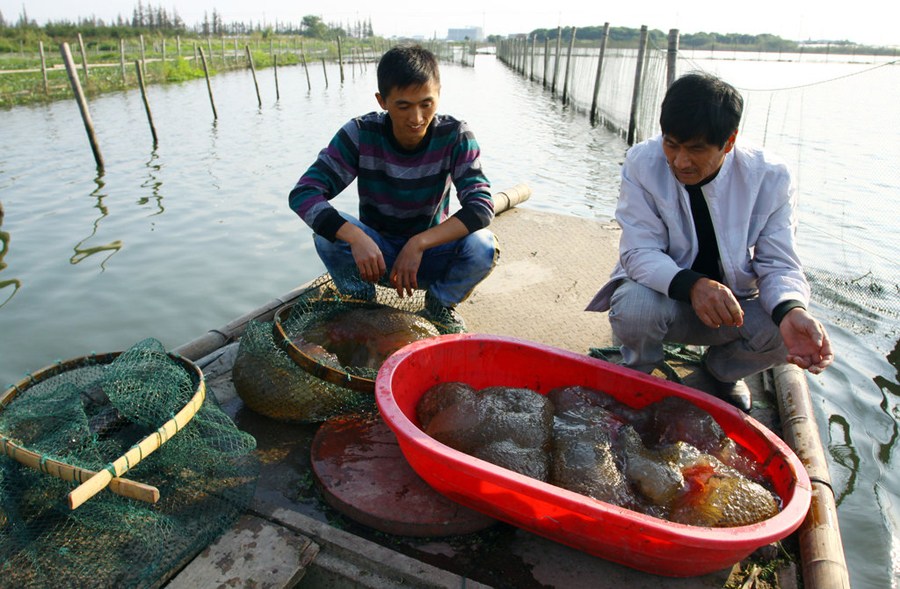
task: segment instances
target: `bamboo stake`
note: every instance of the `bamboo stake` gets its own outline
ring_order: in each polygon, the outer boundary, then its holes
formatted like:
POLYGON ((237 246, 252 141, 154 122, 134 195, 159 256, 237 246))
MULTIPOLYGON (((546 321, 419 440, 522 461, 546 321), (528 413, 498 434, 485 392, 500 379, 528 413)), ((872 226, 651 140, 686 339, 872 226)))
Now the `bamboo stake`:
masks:
POLYGON ((80 52, 82 59, 83 72, 84 72, 85 85, 89 84, 88 83, 88 67, 86 53, 84 44, 83 39, 81 33, 78 33, 78 39, 80 48, 80 52))
POLYGON ((154 146, 156 146, 158 142, 158 138, 153 121, 152 115, 145 88, 144 78, 141 65, 139 61, 135 61, 138 82, 141 92, 142 98, 150 127, 154 146))
POLYGON ((139 35, 140 47, 140 53, 142 68, 145 71, 142 73, 146 73, 145 66, 145 44, 143 34, 139 35))
POLYGON ((324 56, 321 60, 322 63, 325 82, 326 88, 328 87, 328 81, 327 70, 324 56))
POLYGON ((40 57, 44 91, 45 95, 49 95, 48 75, 47 74, 46 62, 43 43, 41 40, 39 44, 40 57))
POLYGON ((305 73, 308 85, 308 90, 312 91, 311 90, 311 84, 309 71, 306 59, 301 48, 301 59, 305 73))
POLYGON ((634 80, 629 126, 627 134, 627 143, 629 146, 634 145, 636 140, 637 118, 642 91, 643 69, 644 61, 648 40, 648 26, 642 25, 640 32, 640 42, 634 80))
POLYGON ((280 99, 280 95, 278 77, 278 54, 272 54, 273 59, 274 77, 276 93, 276 101, 280 99))
POLYGON ((120 39, 119 43, 120 57, 120 64, 121 72, 122 84, 125 85, 127 81, 126 75, 125 64, 125 60, 124 39, 120 39))
POLYGON ((597 124, 599 109, 599 94, 601 86, 602 71, 609 32, 609 22, 606 22, 603 27, 603 31, 601 37, 595 83, 591 109, 590 114, 590 119, 592 124, 597 124))
POLYGON ((666 89, 674 82, 676 76, 677 58, 679 39, 679 29, 670 29, 668 38, 667 59, 667 68, 666 89))
POLYGON ((246 53, 251 71, 255 87, 258 100, 259 107, 262 108, 262 103, 260 94, 253 60, 249 45, 246 45, 246 53))
POLYGON ((345 80, 344 71, 344 67, 342 53, 342 49, 341 40, 340 36, 337 36, 338 64, 339 62, 340 80, 343 85, 345 80))
POLYGON ((217 120, 217 113, 214 101, 212 88, 211 85, 209 73, 205 57, 202 50, 195 47, 195 49, 199 49, 199 54, 205 75, 210 101, 214 117, 214 120, 217 120))
POLYGON ((576 33, 576 28, 574 25, 571 30, 571 35, 564 78, 562 101, 563 105, 568 104, 568 89, 570 74, 572 60, 576 33))
POLYGON ((96 163, 99 170, 103 170, 104 166, 96 136, 86 100, 77 74, 68 43, 63 42, 60 47, 61 52, 70 82, 78 104, 96 163))
POLYGON ((560 62, 561 54, 561 36, 562 27, 558 25, 556 44, 556 51, 554 59, 554 70, 551 91, 555 96, 559 75, 560 62))

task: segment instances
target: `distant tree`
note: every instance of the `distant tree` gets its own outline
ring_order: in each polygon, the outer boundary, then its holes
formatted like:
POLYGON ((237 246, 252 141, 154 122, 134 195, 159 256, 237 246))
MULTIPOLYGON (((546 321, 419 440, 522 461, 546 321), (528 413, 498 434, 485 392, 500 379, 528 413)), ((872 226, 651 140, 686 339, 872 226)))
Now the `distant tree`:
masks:
POLYGON ((6 28, 7 25, 3 17, 2 11, 0 11, 0 28, 6 28))
POLYGON ((324 23, 320 17, 313 15, 307 15, 302 18, 301 32, 304 36, 323 39, 327 37, 329 32, 328 26, 324 23))

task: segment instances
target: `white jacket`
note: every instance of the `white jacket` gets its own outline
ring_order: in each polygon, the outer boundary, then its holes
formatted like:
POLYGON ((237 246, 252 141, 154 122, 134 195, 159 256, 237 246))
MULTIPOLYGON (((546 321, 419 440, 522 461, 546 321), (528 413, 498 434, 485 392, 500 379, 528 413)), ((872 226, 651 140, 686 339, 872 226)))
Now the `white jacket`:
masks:
MULTIPOLYGON (((792 299, 809 305, 810 290, 797 255, 794 240, 797 225, 795 189, 790 172, 785 164, 759 150, 736 146, 728 153, 716 178, 702 187, 716 234, 724 282, 739 299, 759 294, 763 308, 770 313, 781 302, 792 299)), ((621 279, 626 277, 664 294, 668 294, 669 285, 677 272, 691 267, 698 253, 698 243, 687 191, 670 170, 662 148, 662 136, 632 146, 628 152, 622 170, 622 180, 616 212, 616 218, 622 230, 619 248, 619 260, 609 279, 586 308, 590 311, 607 311, 610 307, 610 297, 621 279)))

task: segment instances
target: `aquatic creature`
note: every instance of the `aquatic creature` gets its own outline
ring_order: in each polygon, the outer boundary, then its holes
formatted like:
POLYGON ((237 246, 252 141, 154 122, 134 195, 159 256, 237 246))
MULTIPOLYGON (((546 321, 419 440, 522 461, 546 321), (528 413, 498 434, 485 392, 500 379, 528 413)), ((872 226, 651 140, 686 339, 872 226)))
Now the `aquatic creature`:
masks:
POLYGON ((741 470, 747 457, 743 457, 735 444, 708 413, 681 398, 668 398, 637 411, 600 391, 578 386, 556 388, 544 395, 525 388, 493 387, 477 390, 461 381, 437 384, 421 395, 416 412, 424 432, 448 446, 503 467, 595 499, 679 523, 715 527, 738 526, 761 521, 779 513, 778 500, 768 489, 751 479, 754 469, 741 470))
POLYGON ((368 306, 347 309, 331 314, 319 321, 315 321, 300 333, 298 340, 302 340, 301 345, 318 346, 310 349, 321 357, 329 359, 332 354, 343 366, 377 369, 393 353, 408 344, 425 338, 440 335, 432 323, 417 314, 385 306, 368 306))
POLYGON ((528 389, 507 387, 490 387, 477 391, 463 383, 442 383, 426 391, 417 405, 417 412, 423 431, 435 439, 457 450, 539 480, 547 480, 549 473, 550 457, 549 450, 552 437, 552 404, 546 397, 528 389))
POLYGON ((600 399, 585 387, 565 387, 552 390, 546 395, 554 405, 553 441, 549 483, 599 500, 622 506, 635 504, 634 495, 617 460, 613 443, 625 423, 622 418, 600 406, 600 399))

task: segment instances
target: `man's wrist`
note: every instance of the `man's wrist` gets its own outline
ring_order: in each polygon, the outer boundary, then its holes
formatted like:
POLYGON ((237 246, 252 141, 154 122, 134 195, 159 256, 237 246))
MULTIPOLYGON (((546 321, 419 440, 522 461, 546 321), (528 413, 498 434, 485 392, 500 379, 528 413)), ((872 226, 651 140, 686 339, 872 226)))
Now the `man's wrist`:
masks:
POLYGON ((782 302, 775 306, 772 312, 772 318, 775 324, 779 326, 787 314, 791 311, 798 308, 806 310, 805 304, 802 301, 790 299, 782 302))

